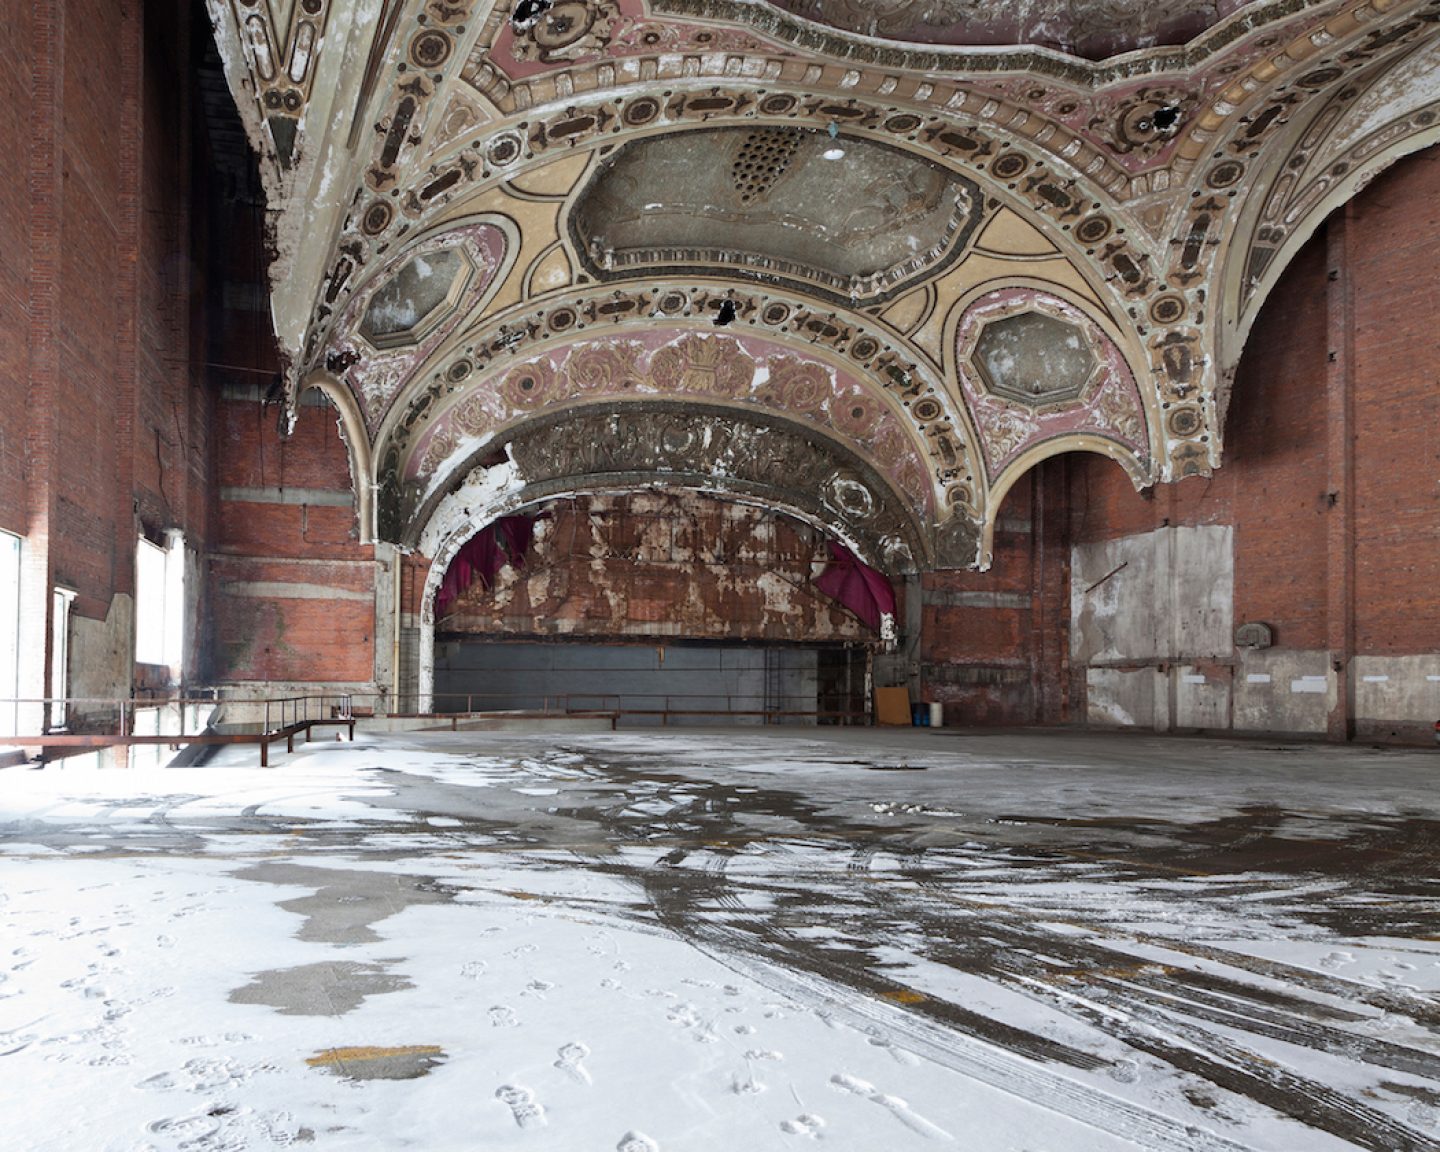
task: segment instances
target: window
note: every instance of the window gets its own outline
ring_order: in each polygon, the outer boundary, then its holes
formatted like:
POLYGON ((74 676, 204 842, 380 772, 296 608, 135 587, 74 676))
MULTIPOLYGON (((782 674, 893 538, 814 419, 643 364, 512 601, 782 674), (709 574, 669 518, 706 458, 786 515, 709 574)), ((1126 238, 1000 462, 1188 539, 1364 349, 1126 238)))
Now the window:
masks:
POLYGON ((138 540, 136 559, 135 637, 135 659, 137 663, 169 666, 173 674, 178 677, 183 657, 184 585, 185 551, 183 537, 179 532, 170 535, 168 548, 162 548, 142 537, 138 540))
POLYGON ((49 731, 62 730, 67 726, 67 708, 65 699, 68 690, 69 626, 70 613, 76 593, 69 589, 58 587, 52 591, 50 702, 48 722, 49 731))
POLYGON ((20 538, 7 532, 0 531, 0 736, 17 734, 19 683, 19 618, 20 538))

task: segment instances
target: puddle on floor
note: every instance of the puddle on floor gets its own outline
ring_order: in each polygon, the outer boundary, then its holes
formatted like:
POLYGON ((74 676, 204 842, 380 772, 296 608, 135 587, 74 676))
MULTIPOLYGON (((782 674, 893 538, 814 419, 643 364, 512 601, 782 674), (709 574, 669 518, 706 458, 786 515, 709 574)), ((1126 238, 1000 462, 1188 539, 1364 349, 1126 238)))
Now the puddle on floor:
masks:
POLYGON ((441 1047, 430 1045, 379 1047, 364 1046, 326 1049, 306 1059, 307 1066, 352 1080, 405 1080, 423 1077, 445 1060, 447 1055, 441 1047))
POLYGON ((371 963, 345 962, 324 962, 256 973, 250 984, 231 992, 228 998, 232 1003, 261 1004, 269 1006, 286 1015, 335 1016, 343 1015, 358 1007, 368 997, 413 988, 412 982, 404 976, 391 974, 388 969, 399 959, 371 963))

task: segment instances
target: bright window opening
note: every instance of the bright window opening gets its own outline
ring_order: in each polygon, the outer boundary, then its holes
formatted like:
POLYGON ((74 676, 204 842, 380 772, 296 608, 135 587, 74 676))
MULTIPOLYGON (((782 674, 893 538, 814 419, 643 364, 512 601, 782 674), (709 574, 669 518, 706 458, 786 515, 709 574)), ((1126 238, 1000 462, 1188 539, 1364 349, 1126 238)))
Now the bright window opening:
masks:
POLYGON ((19 620, 20 538, 7 532, 0 532, 0 736, 17 734, 19 682, 19 620))
POLYGON ((65 698, 68 692, 69 674, 69 642, 71 609, 76 595, 74 591, 63 588, 56 588, 52 591, 51 644, 51 670, 49 692, 50 701, 48 726, 51 731, 62 730, 67 726, 67 707, 65 698))
POLYGON ((169 666, 174 675, 178 676, 183 658, 184 586, 185 551, 182 534, 176 533, 171 535, 169 548, 162 548, 143 538, 137 543, 135 619, 136 635, 135 659, 137 663, 169 666))

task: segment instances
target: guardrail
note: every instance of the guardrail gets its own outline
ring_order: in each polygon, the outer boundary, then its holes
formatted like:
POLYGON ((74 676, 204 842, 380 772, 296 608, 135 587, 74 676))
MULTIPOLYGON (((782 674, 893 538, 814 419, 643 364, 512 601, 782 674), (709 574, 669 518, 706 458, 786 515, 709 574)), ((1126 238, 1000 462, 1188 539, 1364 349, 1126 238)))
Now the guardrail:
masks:
POLYGON ((769 696, 752 693, 537 693, 505 692, 437 693, 427 698, 376 693, 326 693, 271 697, 224 696, 209 688, 203 694, 158 698, 29 698, 0 700, 0 709, 30 710, 42 717, 65 715, 67 725, 49 727, 37 734, 0 735, 0 747, 38 749, 42 760, 51 752, 151 745, 169 746, 254 744, 259 747, 260 766, 269 767, 270 745, 283 738, 292 754, 296 737, 311 740, 314 728, 333 725, 345 729, 353 743, 356 721, 375 716, 447 722, 454 731, 465 718, 497 714, 519 717, 591 717, 609 719, 613 727, 624 716, 665 726, 693 721, 751 720, 767 725, 794 722, 841 724, 869 724, 868 712, 852 707, 825 707, 813 694, 769 696), (254 714, 255 731, 216 732, 206 723, 187 727, 187 709, 233 707, 254 714), (162 711, 175 717, 175 731, 160 731, 162 711))
POLYGON ((262 698, 252 702, 264 704, 258 732, 216 732, 207 725, 200 731, 186 732, 186 709, 198 705, 220 706, 224 702, 208 692, 205 696, 156 699, 68 697, 0 700, 0 706, 40 707, 42 716, 61 714, 75 718, 75 728, 84 727, 87 731, 72 730, 69 723, 35 734, 0 735, 0 746, 39 750, 43 759, 49 749, 97 749, 165 744, 174 749, 191 745, 254 744, 259 746, 260 766, 268 768, 270 744, 285 738, 288 752, 293 752, 296 735, 309 740, 315 726, 337 725, 348 729, 349 739, 354 741, 355 719, 348 694, 262 698), (178 718, 178 731, 145 733, 135 731, 141 714, 173 709, 178 718))
POLYGON ((628 717, 657 718, 662 726, 687 719, 712 719, 739 718, 756 719, 767 725, 797 720, 843 724, 869 724, 869 711, 851 706, 827 706, 813 694, 769 695, 742 692, 658 693, 619 693, 575 692, 553 693, 488 691, 463 693, 432 693, 428 698, 415 695, 353 694, 354 706, 361 715, 378 714, 410 718, 443 718, 495 712, 531 713, 546 716, 612 715, 618 719, 628 717))

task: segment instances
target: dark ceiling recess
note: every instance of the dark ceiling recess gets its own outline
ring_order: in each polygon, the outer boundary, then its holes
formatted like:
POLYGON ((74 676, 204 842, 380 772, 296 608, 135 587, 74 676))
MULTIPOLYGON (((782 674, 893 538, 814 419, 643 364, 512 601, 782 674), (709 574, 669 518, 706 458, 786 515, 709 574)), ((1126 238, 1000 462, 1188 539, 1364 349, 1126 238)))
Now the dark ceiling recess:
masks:
POLYGON ((226 203, 264 205, 264 196, 255 159, 226 80, 217 48, 208 21, 196 20, 197 85, 200 97, 203 144, 197 151, 197 162, 207 165, 212 197, 226 203))

